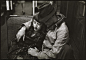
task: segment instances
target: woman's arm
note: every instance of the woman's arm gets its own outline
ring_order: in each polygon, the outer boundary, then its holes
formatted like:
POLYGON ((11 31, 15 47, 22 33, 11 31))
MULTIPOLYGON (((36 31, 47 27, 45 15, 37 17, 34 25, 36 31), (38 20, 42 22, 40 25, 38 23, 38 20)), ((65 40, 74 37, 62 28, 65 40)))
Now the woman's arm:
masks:
POLYGON ((22 26, 25 26, 27 30, 28 28, 29 30, 29 28, 31 25, 32 19, 30 20, 29 21, 22 24, 22 26))
POLYGON ((17 41, 19 41, 22 36, 24 41, 25 31, 27 28, 28 30, 31 25, 32 19, 31 20, 22 24, 21 27, 16 35, 17 41))

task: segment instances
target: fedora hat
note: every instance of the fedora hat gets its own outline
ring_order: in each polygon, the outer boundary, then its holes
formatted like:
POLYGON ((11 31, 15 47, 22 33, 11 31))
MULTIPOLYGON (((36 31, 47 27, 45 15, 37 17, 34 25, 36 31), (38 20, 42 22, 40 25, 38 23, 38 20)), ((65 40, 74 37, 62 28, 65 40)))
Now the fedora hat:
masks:
POLYGON ((49 3, 43 3, 43 4, 38 7, 37 6, 39 13, 40 14, 35 15, 34 18, 35 19, 39 22, 41 22, 45 24, 45 26, 46 24, 48 28, 50 26, 54 23, 57 22, 58 19, 56 15, 55 14, 56 12, 53 6, 49 3))

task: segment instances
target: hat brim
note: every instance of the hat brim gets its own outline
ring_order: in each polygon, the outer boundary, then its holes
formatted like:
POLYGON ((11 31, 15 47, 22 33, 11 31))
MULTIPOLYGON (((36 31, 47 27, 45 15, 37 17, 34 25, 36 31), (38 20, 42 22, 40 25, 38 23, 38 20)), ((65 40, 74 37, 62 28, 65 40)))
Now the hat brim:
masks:
POLYGON ((50 13, 50 14, 43 18, 38 18, 38 21, 41 22, 45 23, 47 26, 47 28, 49 24, 50 26, 52 23, 57 21, 58 20, 56 16, 55 15, 55 9, 53 7, 53 9, 50 13))
POLYGON ((58 22, 58 17, 55 15, 54 15, 44 23, 46 24, 48 28, 57 22, 58 22))

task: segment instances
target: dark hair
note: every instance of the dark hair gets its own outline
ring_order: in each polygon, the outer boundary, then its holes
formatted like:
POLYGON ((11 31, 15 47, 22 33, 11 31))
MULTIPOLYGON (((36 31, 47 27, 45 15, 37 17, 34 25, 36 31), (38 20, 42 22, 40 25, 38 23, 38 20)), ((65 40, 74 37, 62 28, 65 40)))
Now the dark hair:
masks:
POLYGON ((50 30, 55 30, 56 26, 55 24, 48 29, 50 30))

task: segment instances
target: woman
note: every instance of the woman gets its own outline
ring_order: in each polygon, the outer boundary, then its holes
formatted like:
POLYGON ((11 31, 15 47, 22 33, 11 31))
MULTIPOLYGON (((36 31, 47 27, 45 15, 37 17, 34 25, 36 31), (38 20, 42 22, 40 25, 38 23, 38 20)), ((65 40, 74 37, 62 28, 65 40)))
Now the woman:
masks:
MULTIPOLYGON (((15 58, 20 59, 28 59, 26 58, 31 59, 31 57, 32 56, 28 55, 27 50, 28 52, 28 48, 33 48, 35 47, 39 50, 37 51, 42 51, 42 48, 41 50, 43 42, 45 38, 47 30, 46 32, 46 25, 44 23, 40 22, 40 23, 36 20, 34 19, 33 21, 31 18, 31 20, 25 23, 23 23, 16 36, 17 36, 16 39, 17 37, 17 42, 15 39, 12 43, 12 45, 9 51, 9 56, 7 56, 11 59, 17 59, 15 58), (28 23, 28 28, 26 27, 27 25, 28 23), (15 49, 15 47, 16 47, 16 48, 15 49)), ((33 58, 34 58, 34 57, 33 56, 33 58)))

